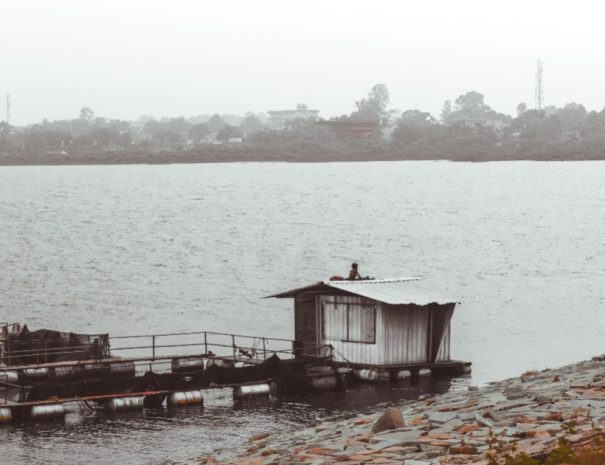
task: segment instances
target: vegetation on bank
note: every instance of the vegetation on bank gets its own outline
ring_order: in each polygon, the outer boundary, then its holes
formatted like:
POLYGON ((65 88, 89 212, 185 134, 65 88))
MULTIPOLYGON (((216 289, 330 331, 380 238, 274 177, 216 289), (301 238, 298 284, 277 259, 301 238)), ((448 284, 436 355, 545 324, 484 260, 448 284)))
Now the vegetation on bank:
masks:
MULTIPOLYGON (((533 458, 525 453, 519 453, 513 448, 511 448, 493 436, 490 437, 490 448, 486 455, 487 461, 487 465, 601 465, 605 464, 605 439, 599 434, 592 444, 584 448, 574 449, 567 440, 561 439, 556 447, 545 457, 541 460, 533 458)), ((567 423, 568 432, 573 433, 573 423, 567 423)))
POLYGON ((605 110, 588 112, 582 104, 570 103, 561 108, 550 106, 541 110, 529 109, 525 103, 519 103, 515 117, 496 112, 485 102, 482 94, 471 90, 452 101, 446 101, 439 117, 414 109, 398 112, 390 108, 389 92, 385 84, 377 84, 357 103, 351 114, 320 121, 310 118, 291 118, 277 128, 266 115, 249 113, 245 115, 205 115, 189 118, 166 118, 158 120, 145 116, 134 122, 114 120, 97 116, 87 106, 81 110, 79 117, 71 120, 47 121, 24 127, 16 127, 0 122, 0 163, 34 163, 88 162, 97 163, 239 161, 252 160, 309 161, 432 159, 469 160, 475 161, 521 159, 546 160, 576 160, 605 159, 605 110))

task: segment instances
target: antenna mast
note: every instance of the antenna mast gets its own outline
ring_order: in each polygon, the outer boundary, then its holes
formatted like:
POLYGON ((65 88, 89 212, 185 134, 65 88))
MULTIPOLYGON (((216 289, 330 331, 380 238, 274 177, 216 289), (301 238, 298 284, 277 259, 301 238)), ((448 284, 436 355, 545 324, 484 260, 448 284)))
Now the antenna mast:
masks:
POLYGON ((10 95, 8 92, 6 95, 6 123, 10 125, 11 109, 11 104, 10 95))
POLYGON ((536 73, 535 94, 535 102, 537 110, 542 111, 544 102, 543 79, 543 61, 538 57, 536 73))

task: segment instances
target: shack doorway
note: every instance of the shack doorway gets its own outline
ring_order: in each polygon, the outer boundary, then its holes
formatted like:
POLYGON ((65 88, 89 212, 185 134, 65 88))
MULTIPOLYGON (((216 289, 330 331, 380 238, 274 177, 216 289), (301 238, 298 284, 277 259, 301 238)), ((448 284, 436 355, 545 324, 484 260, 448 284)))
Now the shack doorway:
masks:
POLYGON ((319 342, 318 339, 318 321, 316 303, 316 297, 313 295, 306 295, 302 294, 295 297, 295 335, 296 353, 299 354, 317 355, 319 342))

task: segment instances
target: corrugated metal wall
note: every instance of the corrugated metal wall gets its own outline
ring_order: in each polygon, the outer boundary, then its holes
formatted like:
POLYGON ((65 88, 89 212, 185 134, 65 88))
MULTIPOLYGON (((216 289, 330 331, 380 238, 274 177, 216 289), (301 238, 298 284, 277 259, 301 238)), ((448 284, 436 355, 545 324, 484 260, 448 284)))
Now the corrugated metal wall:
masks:
POLYGON ((450 351, 451 329, 451 325, 448 325, 448 328, 446 332, 440 349, 437 356, 437 362, 450 361, 450 351))
POLYGON ((337 360, 374 365, 383 364, 383 346, 382 342, 384 335, 381 307, 380 303, 357 296, 320 296, 319 301, 320 308, 321 334, 322 344, 330 344, 334 347, 337 360), (347 304, 355 304, 374 308, 375 318, 370 318, 368 312, 353 308, 349 312, 348 339, 353 340, 374 340, 374 343, 358 342, 347 342, 342 340, 347 338, 347 304))
MULTIPOLYGON (((319 331, 321 344, 331 344, 334 348, 338 360, 371 365, 400 365, 429 362, 429 321, 430 309, 426 306, 404 305, 388 305, 357 296, 319 296, 319 331), (375 309, 375 322, 370 320, 367 312, 352 308, 348 309, 348 321, 347 317, 347 304, 370 306, 375 309), (360 342, 352 342, 372 339, 374 343, 360 342), (370 337, 373 331, 376 338, 370 337)), ((437 361, 448 361, 450 357, 450 329, 449 324, 437 356, 437 361)), ((446 311, 441 307, 432 311, 446 311)))
POLYGON ((426 362, 428 357, 428 336, 429 314, 426 308, 415 306, 399 306, 383 305, 385 330, 384 347, 384 355, 385 364, 393 365, 426 362))

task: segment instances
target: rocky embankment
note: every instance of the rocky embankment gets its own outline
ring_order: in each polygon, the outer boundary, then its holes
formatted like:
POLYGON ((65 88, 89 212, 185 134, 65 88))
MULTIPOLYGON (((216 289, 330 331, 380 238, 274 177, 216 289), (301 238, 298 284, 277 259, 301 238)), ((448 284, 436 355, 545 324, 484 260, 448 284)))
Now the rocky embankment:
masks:
POLYGON ((605 355, 588 361, 553 370, 527 373, 520 377, 489 384, 481 389, 473 388, 463 391, 456 391, 390 408, 386 412, 347 420, 322 423, 314 427, 289 432, 269 433, 251 438, 248 444, 228 460, 211 456, 200 458, 197 464, 228 463, 243 465, 283 464, 287 463, 359 465, 364 464, 397 465, 487 464, 487 454, 497 448, 511 449, 536 457, 544 457, 559 444, 559 439, 564 438, 575 448, 590 444, 605 428, 605 355))

